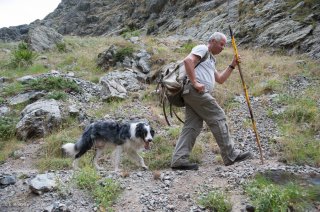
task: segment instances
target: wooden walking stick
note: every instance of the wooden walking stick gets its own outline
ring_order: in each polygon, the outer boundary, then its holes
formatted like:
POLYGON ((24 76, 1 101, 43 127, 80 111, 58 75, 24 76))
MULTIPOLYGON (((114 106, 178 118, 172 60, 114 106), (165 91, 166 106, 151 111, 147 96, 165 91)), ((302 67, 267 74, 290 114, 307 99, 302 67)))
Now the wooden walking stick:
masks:
POLYGON ((256 141, 259 149, 261 162, 264 164, 263 156, 262 154, 262 150, 260 142, 259 137, 256 126, 256 123, 254 119, 253 114, 251 107, 250 101, 247 89, 242 73, 240 63, 237 47, 236 45, 234 36, 231 28, 229 24, 229 28, 232 41, 232 44, 236 58, 238 62, 237 65, 240 75, 244 91, 246 100, 249 110, 253 127, 254 132, 256 137, 256 141))

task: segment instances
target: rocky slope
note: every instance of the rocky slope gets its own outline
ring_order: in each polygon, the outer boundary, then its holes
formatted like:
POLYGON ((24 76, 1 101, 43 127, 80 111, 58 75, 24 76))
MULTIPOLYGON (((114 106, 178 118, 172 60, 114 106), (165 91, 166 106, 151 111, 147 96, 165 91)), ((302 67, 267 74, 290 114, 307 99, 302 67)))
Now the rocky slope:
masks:
MULTIPOLYGON (((278 134, 276 124, 268 116, 267 107, 275 111, 281 110, 281 105, 277 105, 274 100, 278 95, 273 94, 250 99, 260 134, 265 163, 261 164, 259 157, 259 152, 251 129, 243 127, 243 123, 248 115, 244 97, 240 95, 234 99, 239 103, 239 107, 233 109, 227 114, 230 121, 230 126, 237 148, 253 152, 253 158, 227 167, 222 165, 216 158, 217 155, 207 148, 203 155, 199 171, 173 171, 169 168, 156 171, 143 171, 136 169, 129 171, 128 176, 123 175, 112 172, 112 165, 108 160, 103 163, 105 170, 99 173, 104 178, 111 178, 120 183, 123 191, 120 197, 112 207, 116 211, 208 211, 196 202, 201 195, 213 190, 219 189, 228 190, 233 206, 232 211, 243 211, 251 204, 248 197, 244 195, 242 186, 249 178, 258 173, 269 173, 276 179, 281 178, 282 174, 290 173, 291 176, 298 176, 303 179, 305 183, 315 184, 319 183, 320 175, 320 169, 308 166, 292 166, 279 162, 279 149, 276 144, 278 134)), ((31 180, 39 176, 39 171, 34 168, 34 163, 40 155, 44 154, 41 149, 43 140, 35 140, 0 166, 1 173, 0 206, 0 211, 95 211, 99 210, 92 197, 86 191, 78 189, 72 182, 74 171, 70 170, 49 171, 48 174, 53 176, 60 181, 58 189, 53 190, 39 191, 40 195, 30 191, 31 180), (7 178, 8 184, 3 186, 2 182, 8 175, 12 178, 7 178)), ((119 116, 130 117, 131 111, 139 111, 137 115, 150 114, 151 107, 144 107, 136 100, 122 108, 118 108, 116 112, 119 116)), ((313 84, 299 78, 291 80, 290 85, 294 85, 295 89, 302 90, 313 84)), ((156 127, 157 135, 161 136, 165 129, 161 127, 156 127)), ((309 211, 317 211, 320 206, 316 205, 309 211)), ((91 86, 86 84, 86 89, 91 86)))

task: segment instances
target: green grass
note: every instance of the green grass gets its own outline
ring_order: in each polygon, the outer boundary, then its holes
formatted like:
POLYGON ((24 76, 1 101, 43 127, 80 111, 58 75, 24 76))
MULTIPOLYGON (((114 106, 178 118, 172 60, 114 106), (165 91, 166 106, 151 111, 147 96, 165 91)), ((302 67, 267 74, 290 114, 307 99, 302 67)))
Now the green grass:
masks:
POLYGON ((171 163, 171 159, 173 151, 173 145, 171 141, 170 143, 170 139, 159 136, 156 136, 154 139, 151 150, 145 153, 143 157, 147 166, 148 166, 150 170, 157 170, 167 168, 169 168, 171 163))
POLYGON ((211 211, 222 212, 227 212, 232 210, 232 205, 229 197, 226 193, 222 191, 217 190, 215 191, 210 191, 208 194, 201 196, 198 202, 198 203, 211 211))
POLYGON ((72 164, 72 158, 66 157, 63 153, 61 149, 62 145, 66 143, 74 143, 81 134, 82 130, 76 126, 77 124, 73 118, 68 118, 64 123, 60 130, 44 138, 45 143, 43 144, 41 152, 42 154, 36 162, 35 164, 38 169, 42 172, 49 170, 53 170, 70 169, 72 164))
POLYGON ((316 133, 320 130, 320 124, 319 126, 320 118, 320 110, 317 104, 316 99, 318 94, 313 92, 309 93, 311 95, 304 96, 294 97, 286 95, 281 95, 277 101, 285 106, 284 112, 276 115, 273 117, 276 119, 282 134, 280 141, 283 151, 283 159, 287 162, 291 164, 297 164, 301 165, 306 164, 318 167, 320 167, 320 144, 315 138, 316 133))
POLYGON ((56 97, 57 96, 56 92, 60 92, 60 97, 63 98, 63 95, 61 95, 61 91, 70 92, 81 92, 80 88, 75 81, 61 77, 50 76, 45 78, 40 78, 31 80, 26 83, 16 82, 14 82, 5 87, 2 92, 4 96, 12 96, 22 92, 30 90, 47 91, 53 91, 52 96, 55 92, 56 97))
POLYGON ((10 65, 15 68, 24 68, 29 66, 33 64, 34 60, 38 57, 37 53, 32 51, 29 47, 27 43, 23 42, 21 42, 20 44, 19 42, 18 48, 12 52, 12 57, 10 65))
MULTIPOLYGON (((0 116, 0 144, 5 141, 14 137, 15 135, 15 127, 18 122, 18 118, 9 116, 10 117, 0 116)), ((1 145, 0 147, 1 149, 1 145)))
POLYGON ((94 168, 87 166, 86 166, 79 171, 81 172, 77 172, 74 177, 74 180, 77 186, 82 189, 88 191, 92 194, 98 205, 110 210, 110 208, 112 204, 118 197, 121 193, 121 189, 119 183, 118 183, 111 179, 105 178, 107 179, 101 179, 101 178, 94 168))
POLYGON ((313 188, 304 188, 295 183, 291 182, 284 185, 278 185, 267 179, 261 175, 257 175, 256 178, 249 182, 245 186, 245 191, 249 196, 252 201, 255 208, 257 212, 264 211, 262 212, 283 211, 308 211, 308 209, 311 205, 311 201, 315 198, 315 194, 313 188))

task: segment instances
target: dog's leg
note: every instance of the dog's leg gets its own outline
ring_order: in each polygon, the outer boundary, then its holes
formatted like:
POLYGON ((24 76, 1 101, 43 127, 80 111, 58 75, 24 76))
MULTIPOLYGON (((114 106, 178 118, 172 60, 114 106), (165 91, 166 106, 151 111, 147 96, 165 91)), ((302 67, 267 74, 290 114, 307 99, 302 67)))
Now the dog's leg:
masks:
POLYGON ((115 150, 114 151, 114 160, 115 172, 117 172, 121 171, 119 168, 122 151, 122 147, 121 146, 117 146, 115 150))
POLYGON ((99 170, 103 170, 103 168, 98 165, 98 160, 101 155, 102 155, 103 151, 103 149, 98 149, 100 148, 96 149, 96 151, 95 155, 93 159, 93 163, 96 169, 99 170))
POLYGON ((132 159, 133 159, 134 163, 135 161, 137 165, 142 167, 144 170, 148 170, 148 167, 145 165, 144 160, 137 152, 138 151, 133 150, 129 150, 128 152, 128 156, 132 159))
POLYGON ((79 163, 79 158, 76 159, 75 158, 72 164, 72 166, 74 170, 79 170, 78 161, 79 163))

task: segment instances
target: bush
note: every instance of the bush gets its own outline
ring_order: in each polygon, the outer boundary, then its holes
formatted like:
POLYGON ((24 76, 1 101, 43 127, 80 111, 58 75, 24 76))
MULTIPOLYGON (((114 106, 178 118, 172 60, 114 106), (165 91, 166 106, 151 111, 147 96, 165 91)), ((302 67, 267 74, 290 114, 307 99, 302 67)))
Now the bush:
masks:
POLYGON ((11 138, 15 135, 15 127, 18 121, 18 119, 16 118, 0 116, 0 140, 7 140, 11 138))
POLYGON ((36 53, 31 50, 30 49, 27 43, 23 42, 22 42, 18 45, 18 49, 14 51, 13 50, 12 56, 11 65, 15 68, 27 67, 33 64, 33 61, 36 59, 37 55, 36 53))
POLYGON ((73 91, 76 92, 80 92, 80 88, 76 82, 70 79, 66 79, 62 77, 55 77, 51 76, 46 78, 41 78, 34 80, 30 81, 26 86, 26 89, 33 90, 43 90, 48 91, 57 90, 69 92, 73 91))
POLYGON ((67 48, 66 43, 62 42, 60 42, 56 44, 56 47, 59 52, 67 52, 67 48))
POLYGON ((119 49, 115 55, 116 62, 122 62, 126 56, 132 56, 132 54, 134 51, 133 47, 126 47, 119 49))

